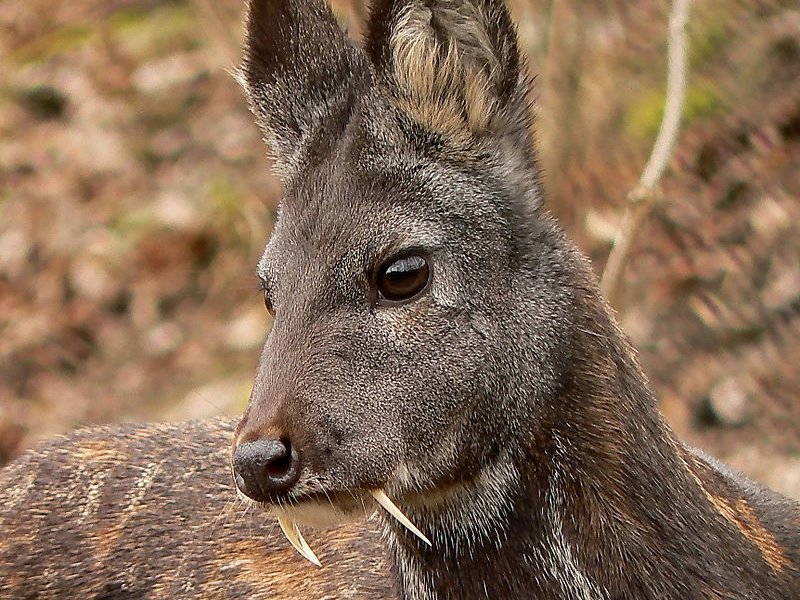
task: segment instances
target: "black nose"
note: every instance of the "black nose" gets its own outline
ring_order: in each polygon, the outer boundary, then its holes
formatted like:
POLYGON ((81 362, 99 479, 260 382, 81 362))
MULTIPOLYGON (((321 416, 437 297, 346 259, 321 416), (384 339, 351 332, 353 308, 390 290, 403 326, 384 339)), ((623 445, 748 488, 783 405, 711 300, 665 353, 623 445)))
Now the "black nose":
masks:
POLYGON ((300 473, 300 460, 297 452, 288 440, 264 438, 255 441, 239 444, 234 452, 232 463, 235 481, 238 488, 251 499, 262 502, 272 500, 291 489, 298 480, 300 473))

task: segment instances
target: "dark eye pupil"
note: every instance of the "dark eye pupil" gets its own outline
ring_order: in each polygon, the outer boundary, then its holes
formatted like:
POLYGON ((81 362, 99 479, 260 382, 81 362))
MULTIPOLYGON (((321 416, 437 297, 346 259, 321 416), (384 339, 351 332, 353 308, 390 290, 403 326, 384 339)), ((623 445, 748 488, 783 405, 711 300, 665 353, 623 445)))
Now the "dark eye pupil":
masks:
POLYGON ((398 259, 390 263, 381 270, 378 279, 378 289, 382 296, 388 300, 397 301, 409 299, 416 295, 427 285, 430 269, 424 257, 414 255, 398 259))

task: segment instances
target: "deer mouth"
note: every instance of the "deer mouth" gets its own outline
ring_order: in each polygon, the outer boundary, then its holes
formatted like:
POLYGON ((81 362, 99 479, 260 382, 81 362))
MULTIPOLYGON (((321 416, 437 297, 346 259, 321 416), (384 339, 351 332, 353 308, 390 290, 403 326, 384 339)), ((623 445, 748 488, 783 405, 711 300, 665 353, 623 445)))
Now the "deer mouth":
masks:
POLYGON ((265 504, 277 517, 282 531, 294 548, 305 558, 317 566, 321 566, 319 559, 307 543, 301 532, 300 526, 324 527, 361 518, 366 519, 379 508, 383 510, 430 547, 431 542, 410 520, 386 494, 381 488, 361 491, 321 491, 299 494, 276 503, 265 504))
POLYGON ((286 515, 299 525, 323 528, 349 521, 369 516, 374 510, 374 503, 369 495, 362 492, 339 490, 324 490, 297 493, 278 500, 262 504, 272 512, 286 515))
POLYGON ((331 486, 330 477, 302 467, 299 454, 287 440, 279 438, 263 438, 235 445, 231 465, 238 496, 247 503, 254 503, 276 515, 283 532, 299 553, 313 563, 319 565, 319 561, 303 537, 299 526, 327 527, 360 516, 365 519, 379 507, 406 529, 429 546, 431 542, 408 518, 387 494, 383 485, 331 486))

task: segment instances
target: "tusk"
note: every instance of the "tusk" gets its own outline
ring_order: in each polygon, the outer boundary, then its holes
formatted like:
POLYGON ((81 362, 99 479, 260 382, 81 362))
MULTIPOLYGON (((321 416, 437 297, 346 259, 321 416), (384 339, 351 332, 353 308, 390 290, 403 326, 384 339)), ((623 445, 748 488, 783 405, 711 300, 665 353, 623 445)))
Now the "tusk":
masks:
POLYGON ((432 546, 431 541, 415 526, 386 494, 382 489, 376 489, 370 491, 375 500, 393 517, 404 526, 428 545, 432 546))
POLYGON ((317 566, 321 566, 319 559, 311 549, 305 540, 296 524, 292 520, 283 515, 278 517, 278 522, 283 532, 294 548, 305 558, 317 566))
POLYGON ((296 524, 295 523, 295 528, 300 542, 302 546, 305 551, 305 557, 314 564, 319 567, 321 567, 321 563, 316 555, 305 540, 296 524))

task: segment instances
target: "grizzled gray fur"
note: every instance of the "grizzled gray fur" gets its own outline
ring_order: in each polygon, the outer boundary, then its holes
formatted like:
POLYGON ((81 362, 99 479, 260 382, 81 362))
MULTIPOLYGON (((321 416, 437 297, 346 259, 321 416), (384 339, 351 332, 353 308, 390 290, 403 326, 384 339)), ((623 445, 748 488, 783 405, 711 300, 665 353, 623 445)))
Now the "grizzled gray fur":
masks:
POLYGON ((231 437, 219 422, 85 432, 22 459, 3 474, 0 516, 0 591, 49 596, 86 589, 96 597, 399 598, 406 600, 517 599, 787 600, 800 597, 800 511, 795 503, 757 485, 672 437, 632 349, 600 295, 589 264, 544 211, 530 137, 529 83, 508 12, 500 0, 376 0, 362 46, 349 41, 322 0, 251 0, 240 79, 285 185, 278 219, 257 271, 275 320, 259 363, 249 407, 231 437), (291 552, 263 509, 275 512, 301 531, 350 517, 355 522, 306 538, 324 565, 319 570, 291 552), (432 543, 427 544, 384 511, 374 513, 374 492, 386 493, 432 543), (248 516, 226 510, 237 489, 248 516))

